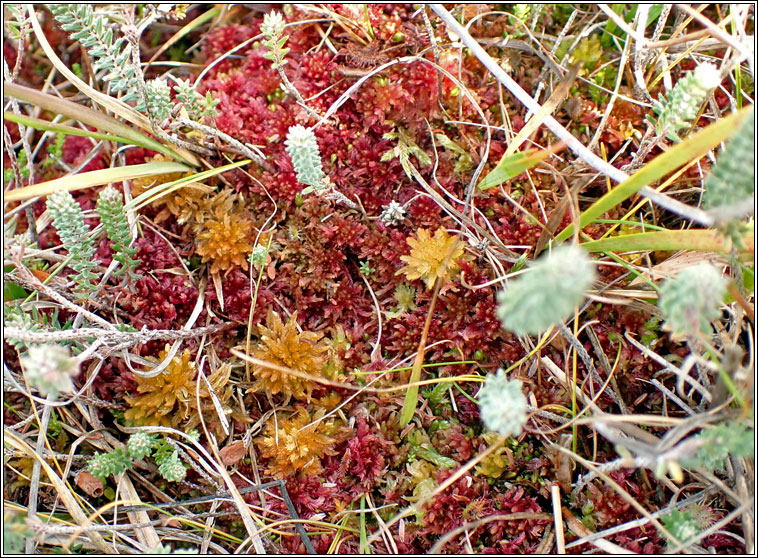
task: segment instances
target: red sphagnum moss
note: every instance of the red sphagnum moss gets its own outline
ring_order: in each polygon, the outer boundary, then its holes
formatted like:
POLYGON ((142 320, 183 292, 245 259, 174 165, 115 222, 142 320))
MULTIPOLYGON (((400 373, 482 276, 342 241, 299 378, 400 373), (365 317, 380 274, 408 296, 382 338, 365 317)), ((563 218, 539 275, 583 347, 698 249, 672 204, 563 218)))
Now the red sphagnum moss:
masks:
MULTIPOLYGON (((432 18, 435 43, 417 6, 329 4, 282 7, 288 51, 281 68, 312 111, 306 111, 282 82, 261 39, 262 10, 239 6, 215 18, 192 62, 205 66, 197 91, 218 101, 217 114, 205 123, 266 155, 263 164, 250 164, 174 192, 139 210, 141 224, 134 244, 142 278, 127 287, 110 277, 101 287, 99 313, 113 313, 123 327, 173 330, 231 322, 226 331, 187 341, 162 374, 148 379, 132 373, 124 359, 110 357, 92 383, 91 391, 132 423, 201 431, 201 444, 207 447, 206 427, 221 448, 224 440, 246 440, 246 455, 228 470, 238 488, 249 486, 248 479, 282 479, 315 549, 320 553, 361 552, 361 516, 372 534, 391 522, 388 535, 371 543, 373 553, 426 553, 444 535, 473 523, 439 549, 444 553, 535 553, 549 535, 550 491, 558 467, 554 453, 544 449, 558 434, 537 436, 535 430, 553 428, 534 419, 519 440, 509 440, 475 466, 459 469, 500 440, 480 422, 476 377, 518 363, 511 374, 522 380, 530 405, 570 419, 576 412, 570 386, 547 375, 540 357, 565 370, 575 369, 578 388, 595 395, 608 376, 591 376, 560 334, 537 346, 504 330, 495 313, 495 291, 515 260, 491 249, 490 238, 531 257, 550 217, 557 219, 557 232, 576 219, 572 209, 555 216, 566 182, 573 185, 578 177, 555 179, 558 161, 481 193, 472 179, 479 165, 483 177, 496 166, 527 119, 527 110, 505 93, 475 57, 449 45, 459 39, 432 18), (343 198, 303 193, 284 143, 289 129, 298 123, 314 130, 325 175, 343 198), (399 425, 404 393, 397 385, 398 370, 411 367, 428 319, 426 346, 419 406, 407 427, 399 425), (399 131, 432 160, 384 156, 398 146, 399 131), (385 62, 401 58, 401 62, 373 75, 343 98, 356 81, 385 62), (214 364, 198 374, 205 344, 213 345, 214 364), (232 353, 246 348, 249 334, 250 355, 259 361, 246 367, 232 353), (436 196, 407 175, 407 164, 413 165, 436 196), (269 249, 262 263, 250 257, 256 245, 269 249), (418 507, 396 524, 390 520, 414 502, 418 507), (323 115, 340 101, 329 120, 317 124, 313 114, 323 115), (390 207, 403 209, 391 219, 384 213, 390 207), (518 513, 518 519, 488 518, 518 513)), ((613 386, 630 413, 679 412, 649 382, 667 372, 623 338, 645 336, 652 327, 647 305, 621 306, 602 303, 585 308, 582 320, 596 320, 577 336, 587 353, 599 350, 615 358, 613 386)), ((599 531, 639 518, 636 508, 597 478, 562 501, 590 528, 599 531)), ((599 138, 604 156, 618 166, 632 161, 628 143, 644 126, 644 112, 629 93, 618 99, 599 138)), ((513 17, 478 6, 460 6, 457 13, 494 56, 504 34, 523 33, 513 17)), ((608 101, 576 84, 582 93, 553 115, 579 137, 598 126, 608 101)), ((664 507, 651 476, 624 468, 609 475, 651 512, 664 507)), ((667 546, 656 529, 644 525, 605 538, 635 553, 661 553, 667 546)), ((512 76, 532 94, 545 80, 540 59, 523 50, 512 76)), ((614 448, 583 425, 574 450, 599 462, 615 459, 614 448)), ((98 140, 70 135, 62 144, 62 162, 73 168, 89 157, 98 140)), ((530 29, 558 36, 553 20, 567 20, 559 7, 542 7, 530 29)), ((284 519, 291 513, 282 497, 267 495, 259 516, 270 522, 284 519)), ((271 535, 277 551, 306 552, 305 542, 284 524, 285 535, 271 535)), ((156 363, 167 355, 164 337, 133 348, 133 353, 156 363)), ((100 223, 93 216, 99 188, 74 192, 92 229, 100 223)), ((140 146, 123 151, 127 165, 170 160, 140 146)), ((132 196, 185 174, 173 173, 130 181, 132 196)), ((743 548, 721 531, 702 541, 722 553, 743 548)), ((607 192, 600 179, 586 184, 577 200, 582 204, 607 192)), ((623 284, 624 267, 599 265, 601 281, 623 284)), ((95 152, 82 172, 108 168, 111 152, 95 152)), ((82 56, 51 29, 59 53, 74 63, 82 56)), ((59 247, 61 241, 50 226, 39 235, 39 248, 59 247)), ((205 482, 197 472, 187 473, 191 483, 176 490, 177 501, 205 482)), ((592 401, 603 412, 618 411, 617 400, 604 393, 592 401)), ((202 157, 209 168, 222 166, 238 151, 202 157)), ((113 255, 105 238, 98 244, 97 261, 107 267, 113 255)), ((583 229, 589 238, 600 238, 612 225, 598 222, 583 229)), ((678 359, 689 352, 661 338, 655 341, 678 359)), ((542 127, 529 137, 538 146, 555 141, 542 127)), ((19 80, 39 80, 35 69, 23 61, 19 80)), ((225 142, 195 130, 207 148, 225 142)), ((49 167, 37 182, 63 175, 62 168, 49 167)), ((13 143, 22 139, 16 124, 5 123, 13 143)), ((9 65, 16 61, 16 47, 3 43, 9 65)), ((259 493, 243 494, 252 507, 262 504, 259 493)), ((605 216, 617 220, 627 211, 619 206, 605 216)), ((40 201, 31 210, 38 220, 46 208, 40 201)), ((724 107, 730 98, 717 90, 715 101, 724 107)), ((599 79, 600 64, 583 78, 599 79)), ((18 214, 18 230, 24 230, 27 216, 18 214)), ((685 174, 694 181, 700 169, 694 166, 685 174)), ((216 527, 237 528, 220 517, 216 527)), ((89 370, 75 380, 83 387, 89 370)), ((108 410, 98 416, 109 427, 108 410)))

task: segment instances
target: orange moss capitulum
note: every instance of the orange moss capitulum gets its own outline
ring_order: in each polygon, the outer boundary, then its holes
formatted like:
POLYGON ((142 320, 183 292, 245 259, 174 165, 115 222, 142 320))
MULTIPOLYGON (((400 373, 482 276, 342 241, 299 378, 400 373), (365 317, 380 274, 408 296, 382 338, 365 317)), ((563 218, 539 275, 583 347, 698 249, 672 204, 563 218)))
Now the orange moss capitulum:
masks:
MULTIPOLYGON (((267 318, 266 326, 258 325, 260 342, 251 355, 256 358, 314 376, 322 376, 324 367, 327 361, 329 349, 328 345, 322 341, 322 334, 314 332, 298 333, 295 312, 285 325, 278 314, 270 309, 267 318)), ((251 389, 253 391, 266 391, 272 394, 280 394, 302 400, 310 401, 314 383, 307 379, 261 366, 254 365, 252 370, 256 380, 251 389)))
POLYGON ((420 279, 424 281, 427 289, 431 289, 437 277, 444 280, 453 278, 459 267, 457 262, 464 254, 464 243, 455 236, 449 235, 443 228, 439 228, 432 238, 428 230, 421 228, 417 230, 417 238, 408 238, 407 241, 411 249, 410 255, 399 258, 408 265, 396 272, 396 275, 403 274, 410 280, 420 279))
MULTIPOLYGON (((197 385, 195 362, 190 362, 190 351, 186 350, 179 356, 175 356, 163 372, 152 378, 135 377, 140 395, 126 398, 131 407, 124 414, 125 418, 139 425, 155 425, 166 426, 188 431, 201 425, 201 414, 205 422, 219 438, 227 434, 218 416, 219 410, 233 420, 244 422, 245 416, 231 403, 233 396, 233 389, 229 382, 232 367, 228 363, 220 365, 207 376, 207 380, 210 384, 220 409, 216 405, 205 381, 197 385), (200 400, 198 407, 197 395, 198 391, 200 400)), ((156 362, 163 361, 171 347, 167 344, 165 349, 161 352, 156 362)))
POLYGON ((194 229, 201 224, 203 219, 209 212, 209 207, 211 202, 214 198, 212 195, 214 188, 200 183, 189 183, 174 192, 168 194, 164 197, 166 210, 176 217, 178 224, 192 223, 194 229))
POLYGON ((248 269, 248 258, 254 247, 251 232, 255 229, 251 214, 242 207, 241 200, 226 191, 217 195, 209 210, 211 216, 203 221, 196 236, 197 245, 196 253, 202 257, 202 263, 211 262, 210 273, 228 270, 235 265, 239 266, 244 270, 248 269))
POLYGON ((312 420, 306 408, 298 407, 296 414, 285 420, 277 423, 273 415, 267 422, 264 434, 255 440, 262 457, 268 461, 267 474, 286 477, 301 473, 308 475, 319 475, 323 469, 320 458, 337 454, 334 446, 345 439, 351 430, 337 427, 332 419, 319 421, 326 413, 325 409, 319 409, 312 420), (309 425, 318 420, 317 424, 309 425))
MULTIPOLYGON (((181 356, 174 357, 164 371, 156 376, 147 378, 136 375, 137 389, 140 395, 125 398, 131 408, 125 411, 124 416, 127 420, 132 420, 138 425, 156 425, 174 427, 188 416, 188 401, 193 395, 191 388, 194 384, 195 370, 195 363, 190 361, 190 350, 185 350, 181 356)), ((167 344, 165 349, 161 352, 156 362, 163 361, 171 348, 167 344)))

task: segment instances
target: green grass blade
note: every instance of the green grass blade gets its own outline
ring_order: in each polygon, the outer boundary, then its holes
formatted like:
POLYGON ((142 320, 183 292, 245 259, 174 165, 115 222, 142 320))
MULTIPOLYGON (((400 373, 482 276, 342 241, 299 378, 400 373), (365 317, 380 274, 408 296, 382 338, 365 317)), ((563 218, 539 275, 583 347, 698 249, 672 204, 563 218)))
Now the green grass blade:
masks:
MULTIPOLYGON (((424 348, 426 335, 423 335, 423 340, 415 358, 410 377, 409 383, 417 385, 412 385, 407 389, 399 420, 400 427, 403 427, 409 424, 416 410, 419 388, 417 383, 420 379, 424 357, 424 348)), ((427 324, 430 322, 427 318, 427 324)), ((433 312, 433 305, 431 309, 433 312)))
MULTIPOLYGON (((704 155, 736 131, 741 121, 747 116, 749 109, 744 109, 715 122, 673 147, 669 151, 658 156, 625 181, 604 195, 590 207, 582 213, 579 220, 581 228, 593 222, 602 215, 635 194, 639 189, 674 171, 685 164, 704 155)), ((568 239, 573 233, 573 223, 566 227, 555 239, 555 243, 568 239)))
MULTIPOLYGON (((134 143, 134 141, 123 137, 84 130, 63 124, 55 123, 46 120, 20 115, 10 112, 4 112, 4 117, 6 121, 23 124, 25 126, 40 130, 67 135, 87 137, 108 141, 112 141, 120 143, 139 145, 134 143)), ((143 147, 149 147, 146 145, 140 145, 143 147)))
POLYGON ((360 524, 359 545, 359 554, 372 554, 368 546, 366 529, 366 525, 365 494, 361 496, 360 524))
MULTIPOLYGON (((607 251, 624 252, 659 251, 690 250, 728 253, 731 249, 732 243, 717 231, 705 229, 696 229, 692 230, 674 230, 632 234, 608 238, 587 242, 580 245, 585 249, 591 252, 603 252, 607 251)), ((755 232, 751 231, 743 237, 744 244, 752 249, 755 232)))
POLYGON ((617 224, 622 225, 626 225, 630 227, 636 227, 648 229, 651 231, 664 231, 669 230, 662 227, 638 221, 627 220, 621 219, 596 219, 595 223, 617 224))
POLYGON ((549 150, 535 149, 530 149, 522 152, 518 152, 508 156, 504 156, 495 168, 479 183, 478 188, 482 190, 487 190, 515 177, 532 168, 553 153, 549 150))

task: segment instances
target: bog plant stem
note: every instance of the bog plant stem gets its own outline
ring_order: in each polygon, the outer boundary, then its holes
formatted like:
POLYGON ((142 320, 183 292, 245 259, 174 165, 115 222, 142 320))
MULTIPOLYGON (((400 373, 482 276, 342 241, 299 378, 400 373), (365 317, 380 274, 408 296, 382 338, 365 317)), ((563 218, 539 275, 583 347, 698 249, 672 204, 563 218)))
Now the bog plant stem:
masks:
POLYGON ((412 385, 419 382, 423 363, 427 338, 438 294, 441 284, 441 279, 438 277, 435 281, 434 290, 429 309, 413 366, 409 382, 411 384, 407 391, 401 413, 399 421, 401 427, 407 426, 412 418, 416 408, 419 388, 419 385, 412 385))
MULTIPOLYGON (((249 313, 245 345, 245 351, 248 356, 251 355, 251 338, 253 323, 253 318, 257 304, 258 297, 260 290, 260 285, 264 274, 265 266, 265 258, 263 263, 261 264, 256 282, 254 286, 249 313)), ((245 373, 246 379, 249 383, 251 380, 250 369, 250 363, 245 360, 245 373)), ((266 255, 267 257, 271 247, 272 237, 269 238, 266 248, 266 255)), ((251 272, 251 283, 252 281, 252 272, 254 268, 253 262, 251 264, 250 270, 251 272)))

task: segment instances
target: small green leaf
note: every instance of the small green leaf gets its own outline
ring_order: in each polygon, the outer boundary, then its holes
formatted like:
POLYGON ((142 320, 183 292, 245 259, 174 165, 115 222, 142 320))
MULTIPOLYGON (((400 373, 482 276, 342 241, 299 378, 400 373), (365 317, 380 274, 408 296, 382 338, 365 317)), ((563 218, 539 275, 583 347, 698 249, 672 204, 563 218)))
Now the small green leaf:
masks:
MULTIPOLYGON (((4 285, 4 301, 19 299, 23 299, 27 297, 29 293, 26 292, 23 288, 16 284, 9 281, 6 281, 4 285)), ((15 265, 4 266, 4 273, 8 273, 15 269, 15 265)))
POLYGON ((754 268, 746 267, 742 273, 744 287, 751 293, 754 291, 754 284, 755 280, 754 273, 754 268))
POLYGON ((20 286, 12 282, 6 281, 3 292, 4 294, 4 301, 7 301, 19 299, 24 299, 30 294, 26 291, 20 286))
POLYGON ((527 170, 532 168, 552 154, 550 150, 534 149, 529 149, 522 152, 515 153, 512 155, 503 157, 496 167, 479 183, 478 187, 482 190, 486 190, 516 177, 527 170))
POLYGON ((411 450, 411 454, 416 457, 423 459, 441 468, 448 468, 450 469, 458 467, 458 462, 448 457, 442 455, 433 449, 425 445, 416 447, 411 450))
MULTIPOLYGON (((689 230, 681 230, 659 231, 618 236, 586 242, 581 245, 586 251, 593 252, 618 251, 624 252, 688 250, 696 250, 728 253, 732 248, 730 240, 713 230, 705 229, 691 229, 689 230)), ((750 231, 743 236, 743 241, 746 246, 753 247, 754 232, 750 231)))

